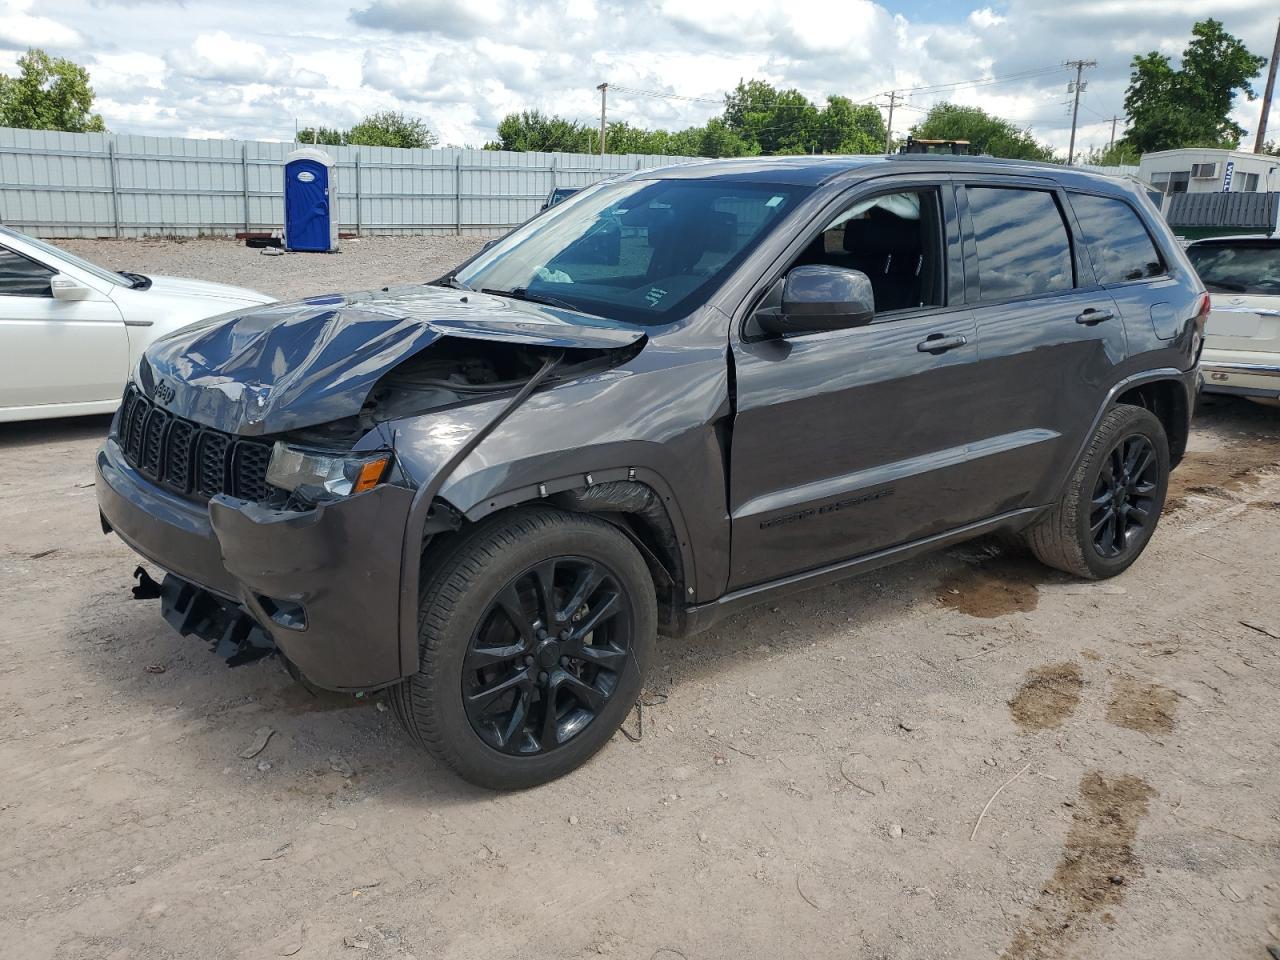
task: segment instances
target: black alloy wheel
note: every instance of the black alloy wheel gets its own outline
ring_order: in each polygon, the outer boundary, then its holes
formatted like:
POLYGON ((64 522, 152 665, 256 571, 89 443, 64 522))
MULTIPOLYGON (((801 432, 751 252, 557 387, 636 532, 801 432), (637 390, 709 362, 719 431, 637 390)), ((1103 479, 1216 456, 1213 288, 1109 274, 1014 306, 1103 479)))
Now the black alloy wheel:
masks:
POLYGON ((474 731, 489 747, 509 755, 531 757, 561 748, 595 722, 614 694, 630 657, 634 616, 618 577, 603 563, 579 555, 549 558, 524 569, 499 591, 481 616, 464 656, 462 686, 464 709, 474 731))
POLYGON ((1156 529, 1168 488, 1171 465, 1168 437, 1162 422, 1152 411, 1133 404, 1118 404, 1104 414, 1057 500, 1022 533, 1025 542, 1044 564, 1085 579, 1104 579, 1122 573, 1141 555, 1156 529))
POLYGON ((1154 522, 1156 514, 1156 495, 1159 485, 1159 460, 1150 439, 1142 434, 1133 434, 1124 438, 1112 448, 1098 475, 1092 497, 1089 524, 1094 549, 1104 558, 1118 557, 1145 534, 1154 522))

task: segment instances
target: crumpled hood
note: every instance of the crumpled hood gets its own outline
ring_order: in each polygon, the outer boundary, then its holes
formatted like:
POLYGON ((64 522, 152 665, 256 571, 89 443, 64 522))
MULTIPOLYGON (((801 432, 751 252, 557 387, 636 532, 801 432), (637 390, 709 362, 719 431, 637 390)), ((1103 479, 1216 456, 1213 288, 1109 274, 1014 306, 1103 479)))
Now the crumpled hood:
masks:
POLYGON ((373 385, 390 369, 445 336, 507 342, 547 348, 619 349, 645 337, 642 328, 545 306, 424 284, 360 293, 322 296, 221 315, 185 328, 150 345, 139 365, 138 378, 144 392, 175 414, 229 432, 245 435, 271 434, 323 423, 358 414, 373 385))

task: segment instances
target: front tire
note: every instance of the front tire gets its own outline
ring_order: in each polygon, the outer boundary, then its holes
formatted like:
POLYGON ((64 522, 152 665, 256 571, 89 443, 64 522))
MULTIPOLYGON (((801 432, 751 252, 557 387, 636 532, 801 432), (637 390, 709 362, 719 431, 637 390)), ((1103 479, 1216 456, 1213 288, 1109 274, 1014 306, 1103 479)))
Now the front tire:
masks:
POLYGON ((1059 501, 1027 531, 1026 541, 1039 560, 1047 565, 1085 579, 1105 579, 1123 572, 1138 558, 1153 535, 1166 497, 1170 468, 1169 447, 1163 425, 1153 413, 1139 406, 1120 404, 1105 415, 1059 501))
POLYGON ((390 691, 392 707, 409 734, 437 758, 471 783, 494 789, 518 789, 548 782, 578 767, 604 746, 626 717, 639 694, 656 640, 656 598, 650 574, 640 552, 620 530, 598 517, 542 508, 531 508, 500 515, 478 525, 447 550, 424 577, 419 618, 420 671, 390 691))

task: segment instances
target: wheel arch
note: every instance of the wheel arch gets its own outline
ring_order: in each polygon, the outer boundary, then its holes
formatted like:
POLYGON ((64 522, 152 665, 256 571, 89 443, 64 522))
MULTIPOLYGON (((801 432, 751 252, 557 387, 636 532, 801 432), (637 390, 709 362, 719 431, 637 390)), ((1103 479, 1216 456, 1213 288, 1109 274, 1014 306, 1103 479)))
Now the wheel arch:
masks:
POLYGON ((423 526, 418 571, 426 567, 473 525, 524 506, 541 505, 576 513, 593 513, 617 527, 637 547, 649 568, 659 606, 659 630, 668 635, 684 632, 684 613, 694 581, 694 561, 687 527, 672 489, 658 473, 645 468, 629 467, 606 469, 559 477, 484 497, 471 504, 453 504, 437 496, 423 526))
POLYGON ((1168 439, 1171 467, 1177 466, 1185 453, 1190 429, 1191 402, 1182 380, 1171 378, 1149 380, 1130 386, 1117 395, 1114 405, 1125 404, 1138 406, 1150 411, 1161 421, 1168 439))

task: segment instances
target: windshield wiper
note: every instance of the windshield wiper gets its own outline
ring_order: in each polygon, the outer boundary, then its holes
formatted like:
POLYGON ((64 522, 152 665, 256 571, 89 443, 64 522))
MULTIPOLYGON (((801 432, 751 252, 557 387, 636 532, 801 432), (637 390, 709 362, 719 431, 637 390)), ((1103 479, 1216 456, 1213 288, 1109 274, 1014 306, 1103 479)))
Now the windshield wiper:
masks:
POLYGON ((130 289, 148 289, 152 284, 151 279, 145 275, 124 271, 116 271, 119 275, 130 281, 130 289))
POLYGON ((578 313, 586 313, 577 306, 564 300, 541 294, 530 294, 527 288, 517 288, 510 290, 505 290, 486 288, 482 288, 479 292, 563 309, 578 313))

